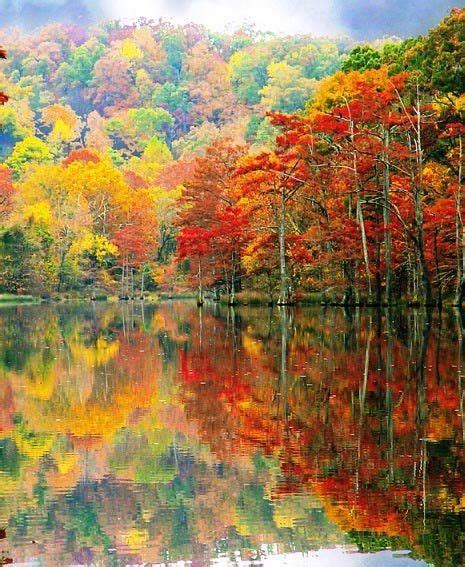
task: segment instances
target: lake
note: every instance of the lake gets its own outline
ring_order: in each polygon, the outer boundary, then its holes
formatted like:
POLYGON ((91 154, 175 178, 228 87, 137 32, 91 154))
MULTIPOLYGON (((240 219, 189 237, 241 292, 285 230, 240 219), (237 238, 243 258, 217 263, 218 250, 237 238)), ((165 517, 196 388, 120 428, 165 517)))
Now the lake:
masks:
POLYGON ((463 322, 455 312, 384 311, 310 307, 290 309, 243 307, 233 309, 210 303, 201 310, 189 301, 164 302, 157 305, 126 304, 44 305, 0 308, 0 564, 61 566, 70 565, 248 565, 455 566, 465 564, 465 399, 463 322))

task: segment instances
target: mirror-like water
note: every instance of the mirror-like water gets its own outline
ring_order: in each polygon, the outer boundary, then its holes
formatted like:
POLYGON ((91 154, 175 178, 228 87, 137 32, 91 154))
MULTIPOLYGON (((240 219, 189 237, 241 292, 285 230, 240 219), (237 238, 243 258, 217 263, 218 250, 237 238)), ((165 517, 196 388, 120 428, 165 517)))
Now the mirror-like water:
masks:
POLYGON ((305 308, 292 310, 252 308, 228 309, 213 304, 199 311, 191 302, 167 302, 155 307, 135 305, 37 306, 0 309, 0 562, 28 565, 327 565, 465 565, 465 432, 462 323, 453 311, 441 317, 412 311, 391 313, 368 311, 349 313, 337 309, 305 308))

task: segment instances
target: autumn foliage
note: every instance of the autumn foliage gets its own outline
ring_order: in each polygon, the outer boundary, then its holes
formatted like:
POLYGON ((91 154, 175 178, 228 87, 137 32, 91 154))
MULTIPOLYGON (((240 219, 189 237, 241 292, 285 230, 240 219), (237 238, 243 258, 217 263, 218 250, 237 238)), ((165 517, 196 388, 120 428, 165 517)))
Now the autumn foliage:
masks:
POLYGON ((382 48, 353 46, 350 40, 331 43, 306 37, 266 39, 248 30, 217 36, 197 26, 173 27, 162 22, 109 27, 83 35, 57 24, 5 43, 14 45, 2 67, 11 101, 1 109, 3 152, 0 258, 0 291, 52 295, 58 292, 91 296, 112 294, 130 299, 150 291, 195 291, 200 305, 208 298, 237 304, 243 291, 256 292, 262 300, 287 306, 309 296, 326 304, 375 305, 400 301, 426 305, 465 302, 465 260, 463 178, 464 96, 460 72, 453 68, 449 53, 462 54, 462 10, 455 10, 425 37, 386 44, 382 48), (26 58, 31 49, 41 56, 26 58))

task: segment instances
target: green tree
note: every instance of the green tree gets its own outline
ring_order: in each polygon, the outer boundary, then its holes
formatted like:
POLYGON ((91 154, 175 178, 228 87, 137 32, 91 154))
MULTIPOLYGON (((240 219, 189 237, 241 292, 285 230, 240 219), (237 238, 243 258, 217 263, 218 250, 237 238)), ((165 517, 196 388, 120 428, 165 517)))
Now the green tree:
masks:
POLYGON ((32 273, 32 256, 34 248, 25 231, 20 226, 16 226, 4 231, 0 236, 0 291, 10 293, 20 293, 28 290, 32 273))
POLYGON ((95 64, 103 54, 105 50, 105 46, 96 39, 94 38, 77 48, 72 52, 68 61, 62 64, 58 71, 58 75, 62 79, 62 83, 64 88, 88 87, 92 85, 93 79, 93 72, 95 64))
POLYGON ((382 57, 380 52, 376 49, 369 45, 364 45, 360 46, 356 46, 349 54, 343 62, 341 67, 343 71, 347 72, 352 71, 365 71, 371 69, 379 69, 382 64, 382 57))
POLYGON ((243 102, 249 104, 257 104, 260 100, 260 91, 267 84, 268 78, 268 67, 270 63, 270 57, 266 49, 255 45, 254 49, 249 49, 237 52, 232 55, 229 62, 230 78, 232 86, 238 98, 243 102))
POLYGON ((268 73, 269 77, 268 84, 260 91, 262 103, 271 110, 292 113, 304 108, 306 102, 314 92, 316 83, 314 80, 304 77, 300 68, 292 66, 283 61, 279 63, 272 63, 268 68, 268 73))
POLYGON ((153 107, 165 107, 171 113, 178 111, 188 113, 192 110, 193 104, 190 100, 188 89, 184 86, 175 84, 171 82, 167 82, 156 88, 153 95, 152 101, 153 107))
POLYGON ((423 81, 433 88, 445 93, 452 93, 456 95, 462 95, 465 89, 465 8, 457 8, 436 27, 432 29, 428 35, 416 43, 406 54, 407 63, 412 67, 417 67, 421 73, 423 81))

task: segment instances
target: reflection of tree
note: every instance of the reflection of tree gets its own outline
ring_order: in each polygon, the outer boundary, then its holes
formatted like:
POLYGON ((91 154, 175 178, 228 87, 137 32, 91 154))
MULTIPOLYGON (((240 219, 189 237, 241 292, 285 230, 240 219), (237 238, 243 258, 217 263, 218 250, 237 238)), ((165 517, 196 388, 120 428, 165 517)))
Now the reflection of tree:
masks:
MULTIPOLYGON (((462 431, 449 396, 458 397, 454 392, 454 377, 448 366, 454 359, 453 336, 444 341, 441 333, 434 338, 442 341, 438 360, 438 344, 430 341, 431 318, 428 313, 408 315, 405 321, 387 311, 385 319, 379 319, 379 332, 373 340, 371 332, 371 315, 343 319, 333 310, 321 318, 321 310, 316 318, 296 316, 299 333, 289 337, 286 319, 280 312, 276 317, 279 340, 269 334, 251 311, 241 310, 243 321, 242 343, 254 361, 254 372, 250 372, 243 348, 240 372, 236 373, 236 392, 249 390, 250 405, 244 413, 242 401, 227 409, 227 419, 219 420, 235 437, 235 455, 257 448, 280 459, 283 478, 276 490, 282 495, 302 485, 315 490, 325 502, 329 514, 345 529, 379 534, 379 541, 387 537, 400 546, 406 544, 405 537, 418 544, 420 535, 435 521, 441 520, 441 502, 448 465, 440 461, 438 471, 431 470, 431 439, 437 440, 462 431), (444 378, 439 385, 431 379, 430 367, 444 378), (279 389, 266 395, 275 375, 279 389), (397 338, 397 329, 409 326, 411 331, 397 338), (282 413, 283 406, 289 419, 287 426, 282 413), (386 481, 392 487, 386 492, 386 481), (412 481, 411 470, 417 471, 412 481), (374 339, 377 348, 370 348, 374 339)), ((219 412, 229 362, 223 355, 204 373, 210 378, 208 394, 214 395, 219 412)), ((223 437, 220 429, 205 429, 200 425, 201 431, 213 449, 226 458, 231 446, 223 451, 216 440, 223 437)), ((188 414, 202 423, 202 406, 196 402, 188 414)), ((459 501, 460 493, 455 482, 448 484, 449 498, 459 501)), ((197 365, 194 357, 183 363, 191 368, 197 365)), ((191 395, 195 392, 186 384, 191 395)))
POLYGON ((201 313, 190 303, 166 303, 157 307, 129 305, 19 309, 0 311, 0 324, 6 329, 0 340, 0 396, 4 403, 0 447, 0 520, 9 524, 8 543, 18 561, 35 555, 33 540, 61 561, 96 562, 115 553, 120 561, 151 562, 188 557, 206 563, 212 555, 240 550, 245 558, 258 557, 262 543, 278 543, 281 550, 303 550, 345 542, 345 535, 363 550, 410 547, 421 556, 442 565, 462 564, 463 552, 459 535, 463 508, 463 438, 462 335, 427 314, 354 312, 351 316, 339 310, 302 309, 204 308, 201 313))
MULTIPOLYGON (((3 549, 0 547, 0 566, 8 565, 13 563, 13 559, 9 556, 8 551, 3 549)), ((6 530, 1 528, 0 529, 0 546, 3 546, 2 545, 2 540, 6 540, 6 530)))

